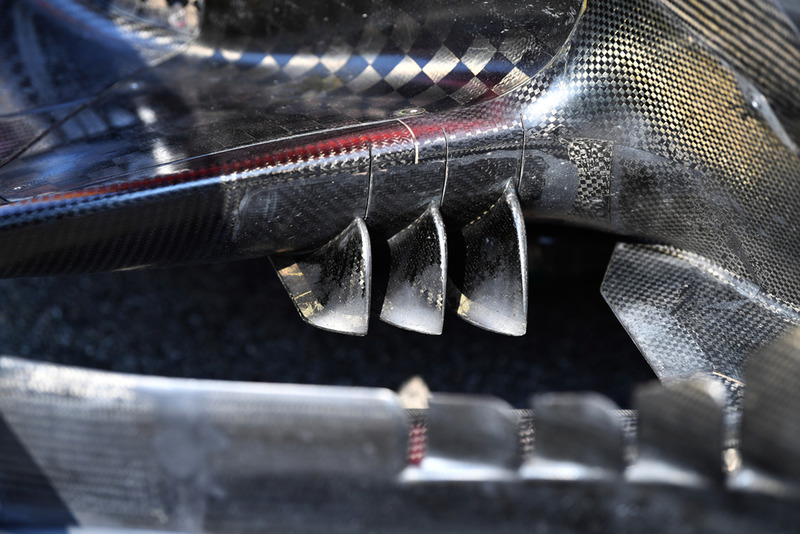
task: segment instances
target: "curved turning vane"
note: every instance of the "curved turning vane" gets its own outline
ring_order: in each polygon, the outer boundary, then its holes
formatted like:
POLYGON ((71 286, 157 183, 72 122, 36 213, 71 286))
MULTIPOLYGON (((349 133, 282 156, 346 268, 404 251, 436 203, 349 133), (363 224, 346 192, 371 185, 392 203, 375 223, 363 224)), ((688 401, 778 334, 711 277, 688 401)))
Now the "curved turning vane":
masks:
POLYGON ((271 259, 283 284, 303 319, 313 325, 326 330, 355 335, 366 335, 368 327, 369 309, 371 288, 372 260, 370 241, 365 222, 358 217, 342 232, 318 250, 302 257, 280 257, 271 259))
POLYGON ((399 327, 427 334, 441 334, 444 320, 444 301, 447 267, 447 246, 445 228, 441 214, 435 206, 431 206, 423 214, 407 227, 388 240, 391 256, 391 269, 386 295, 380 315, 381 320, 399 327))
MULTIPOLYGON (((525 227, 521 209, 514 187, 509 184, 498 201, 459 232, 463 242, 463 272, 455 273, 464 278, 449 283, 451 293, 448 297, 460 317, 475 325, 497 333, 520 336, 526 332, 527 310, 527 248, 525 227)), ((285 256, 272 259, 283 284, 304 320, 313 325, 331 331, 359 335, 367 334, 372 268, 370 240, 365 222, 359 217, 344 231, 321 248, 305 256, 285 256)), ((388 240, 391 257, 391 271, 380 318, 390 324, 418 332, 437 335, 442 332, 444 317, 443 308, 447 286, 448 246, 444 221, 437 207, 431 205, 415 221, 388 240)))
POLYGON ((461 230, 465 247, 465 267, 463 283, 458 289, 457 314, 470 323, 494 332, 510 335, 520 336, 526 333, 528 293, 527 276, 528 272, 526 232, 521 207, 514 187, 509 183, 500 199, 484 213, 461 230))

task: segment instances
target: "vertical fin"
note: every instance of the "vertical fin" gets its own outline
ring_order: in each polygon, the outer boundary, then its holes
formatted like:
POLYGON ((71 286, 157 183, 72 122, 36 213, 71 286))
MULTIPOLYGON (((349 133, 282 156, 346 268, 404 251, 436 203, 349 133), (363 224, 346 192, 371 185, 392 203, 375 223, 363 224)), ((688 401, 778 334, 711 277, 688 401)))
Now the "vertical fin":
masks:
POLYGON ((280 278, 302 318, 307 322, 322 329, 354 335, 363 335, 367 334, 371 286, 372 264, 370 241, 365 222, 358 217, 347 228, 318 250, 301 257, 277 257, 272 260, 280 278))
POLYGON ((432 205, 415 221, 388 240, 391 256, 391 268, 388 286, 380 317, 385 322, 406 329, 429 334, 441 334, 444 317, 444 301, 447 267, 447 251, 445 227, 439 210, 432 205))
POLYGON ((734 481, 734 486, 800 495, 800 328, 795 330, 759 354, 749 357, 745 373, 747 384, 744 397, 741 432, 741 457, 742 469, 734 481))
POLYGON ((457 314, 467 321, 488 330, 509 335, 521 336, 526 332, 528 294, 527 277, 528 273, 526 231, 520 204, 513 186, 509 183, 500 199, 484 213, 462 229, 465 248, 465 267, 463 285, 459 288, 457 314))
POLYGON ((422 472, 415 474, 423 478, 447 479, 452 478, 506 478, 515 476, 516 470, 520 463, 518 428, 519 419, 511 406, 497 398, 485 396, 449 394, 434 394, 429 402, 427 456, 422 460, 422 472))
POLYGON ((725 408, 727 404, 724 387, 718 382, 705 377, 673 383, 664 386, 656 382, 640 387, 635 394, 634 404, 639 413, 639 461, 630 469, 630 478, 636 480, 664 480, 672 483, 701 484, 707 481, 722 482, 724 472, 722 468, 722 453, 724 437, 725 408))
POLYGON ((532 402, 535 432, 534 457, 523 467, 523 476, 528 478, 589 479, 620 476, 625 466, 622 421, 618 414, 618 408, 612 401, 598 394, 586 393, 567 394, 563 393, 551 393, 535 397, 532 402))

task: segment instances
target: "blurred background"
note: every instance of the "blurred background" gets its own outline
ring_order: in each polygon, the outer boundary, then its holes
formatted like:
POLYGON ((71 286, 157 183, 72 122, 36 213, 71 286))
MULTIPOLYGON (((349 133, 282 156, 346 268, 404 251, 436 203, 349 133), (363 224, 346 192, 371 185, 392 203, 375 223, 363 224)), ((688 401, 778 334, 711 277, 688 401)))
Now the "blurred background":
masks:
MULTIPOLYGON (((28 358, 113 371, 179 377, 399 388, 406 379, 419 374, 433 391, 493 394, 522 409, 533 392, 587 390, 605 393, 623 407, 629 406, 630 391, 636 384, 656 378, 600 295, 600 284, 616 240, 612 236, 562 227, 529 224, 530 306, 527 335, 520 338, 500 336, 469 325, 448 311, 442 336, 428 336, 401 330, 380 322, 374 311, 368 336, 359 338, 325 332, 303 324, 267 259, 153 270, 0 281, 0 353, 28 358)), ((376 273, 387 271, 383 257, 375 260, 376 273)))

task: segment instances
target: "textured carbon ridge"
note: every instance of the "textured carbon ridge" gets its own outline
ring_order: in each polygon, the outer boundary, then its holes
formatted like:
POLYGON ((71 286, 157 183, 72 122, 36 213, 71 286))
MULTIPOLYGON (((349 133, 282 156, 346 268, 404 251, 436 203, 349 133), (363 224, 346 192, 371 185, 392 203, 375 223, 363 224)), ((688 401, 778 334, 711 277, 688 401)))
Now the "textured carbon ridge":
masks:
POLYGON ((613 157, 613 143, 608 141, 586 140, 577 139, 570 142, 567 149, 569 158, 578 170, 579 184, 574 209, 580 216, 587 218, 608 219, 610 206, 610 186, 613 157))
POLYGON ((511 406, 497 398, 450 394, 436 394, 430 400, 430 407, 427 414, 427 433, 426 454, 417 473, 406 473, 410 478, 419 473, 424 479, 429 471, 433 478, 480 478, 506 477, 519 467, 521 458, 519 447, 518 417, 511 406))
POLYGON ((622 420, 614 403, 599 395, 588 393, 562 394, 540 394, 532 399, 531 405, 533 410, 535 438, 532 456, 523 468, 524 475, 532 478, 579 479, 612 479, 621 475, 625 468, 622 420))
POLYGON ((9 358, 0 358, 0 417, 4 443, 12 436, 21 447, 3 449, 2 462, 18 467, 19 453, 34 459, 38 480, 25 475, 24 485, 35 492, 16 491, 24 470, 0 469, 0 526, 13 518, 22 526, 37 526, 42 513, 72 515, 79 526, 249 532, 266 528, 310 532, 324 525, 328 531, 412 531, 421 529, 478 532, 493 523, 502 532, 526 531, 533 516, 542 524, 568 532, 584 532, 588 521, 597 531, 658 524, 661 532, 680 532, 689 527, 722 534, 735 525, 773 532, 791 532, 798 518, 796 377, 800 375, 800 337, 797 331, 751 359, 747 369, 751 389, 746 392, 741 439, 741 467, 734 461, 737 451, 723 451, 720 428, 724 410, 717 384, 701 379, 670 386, 652 385, 639 392, 638 454, 622 463, 624 415, 602 396, 551 394, 535 399, 532 428, 528 414, 488 397, 434 394, 430 410, 404 414, 396 395, 381 390, 183 380, 114 374, 9 358), (418 465, 405 466, 409 435, 420 445, 413 428, 426 428, 429 455, 418 465), (49 483, 62 501, 38 499, 49 483))

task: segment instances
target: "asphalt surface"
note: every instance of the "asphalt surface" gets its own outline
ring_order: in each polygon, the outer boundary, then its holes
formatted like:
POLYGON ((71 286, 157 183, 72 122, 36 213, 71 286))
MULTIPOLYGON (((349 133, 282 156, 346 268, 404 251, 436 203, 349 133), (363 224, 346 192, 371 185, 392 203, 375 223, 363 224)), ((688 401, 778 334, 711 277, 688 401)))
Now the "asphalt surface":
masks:
POLYGON ((615 241, 611 236, 556 228, 529 227, 531 263, 529 327, 525 337, 513 338, 493 334, 467 324, 448 312, 442 336, 428 336, 400 330, 372 318, 369 334, 362 339, 321 331, 302 323, 267 260, 261 260, 152 270, 0 281, 0 353, 114 371, 168 376, 233 380, 396 387, 415 374, 423 377, 433 391, 484 393, 501 397, 518 407, 525 407, 531 392, 589 390, 602 392, 626 408, 633 386, 655 377, 603 300, 598 289, 615 241))

